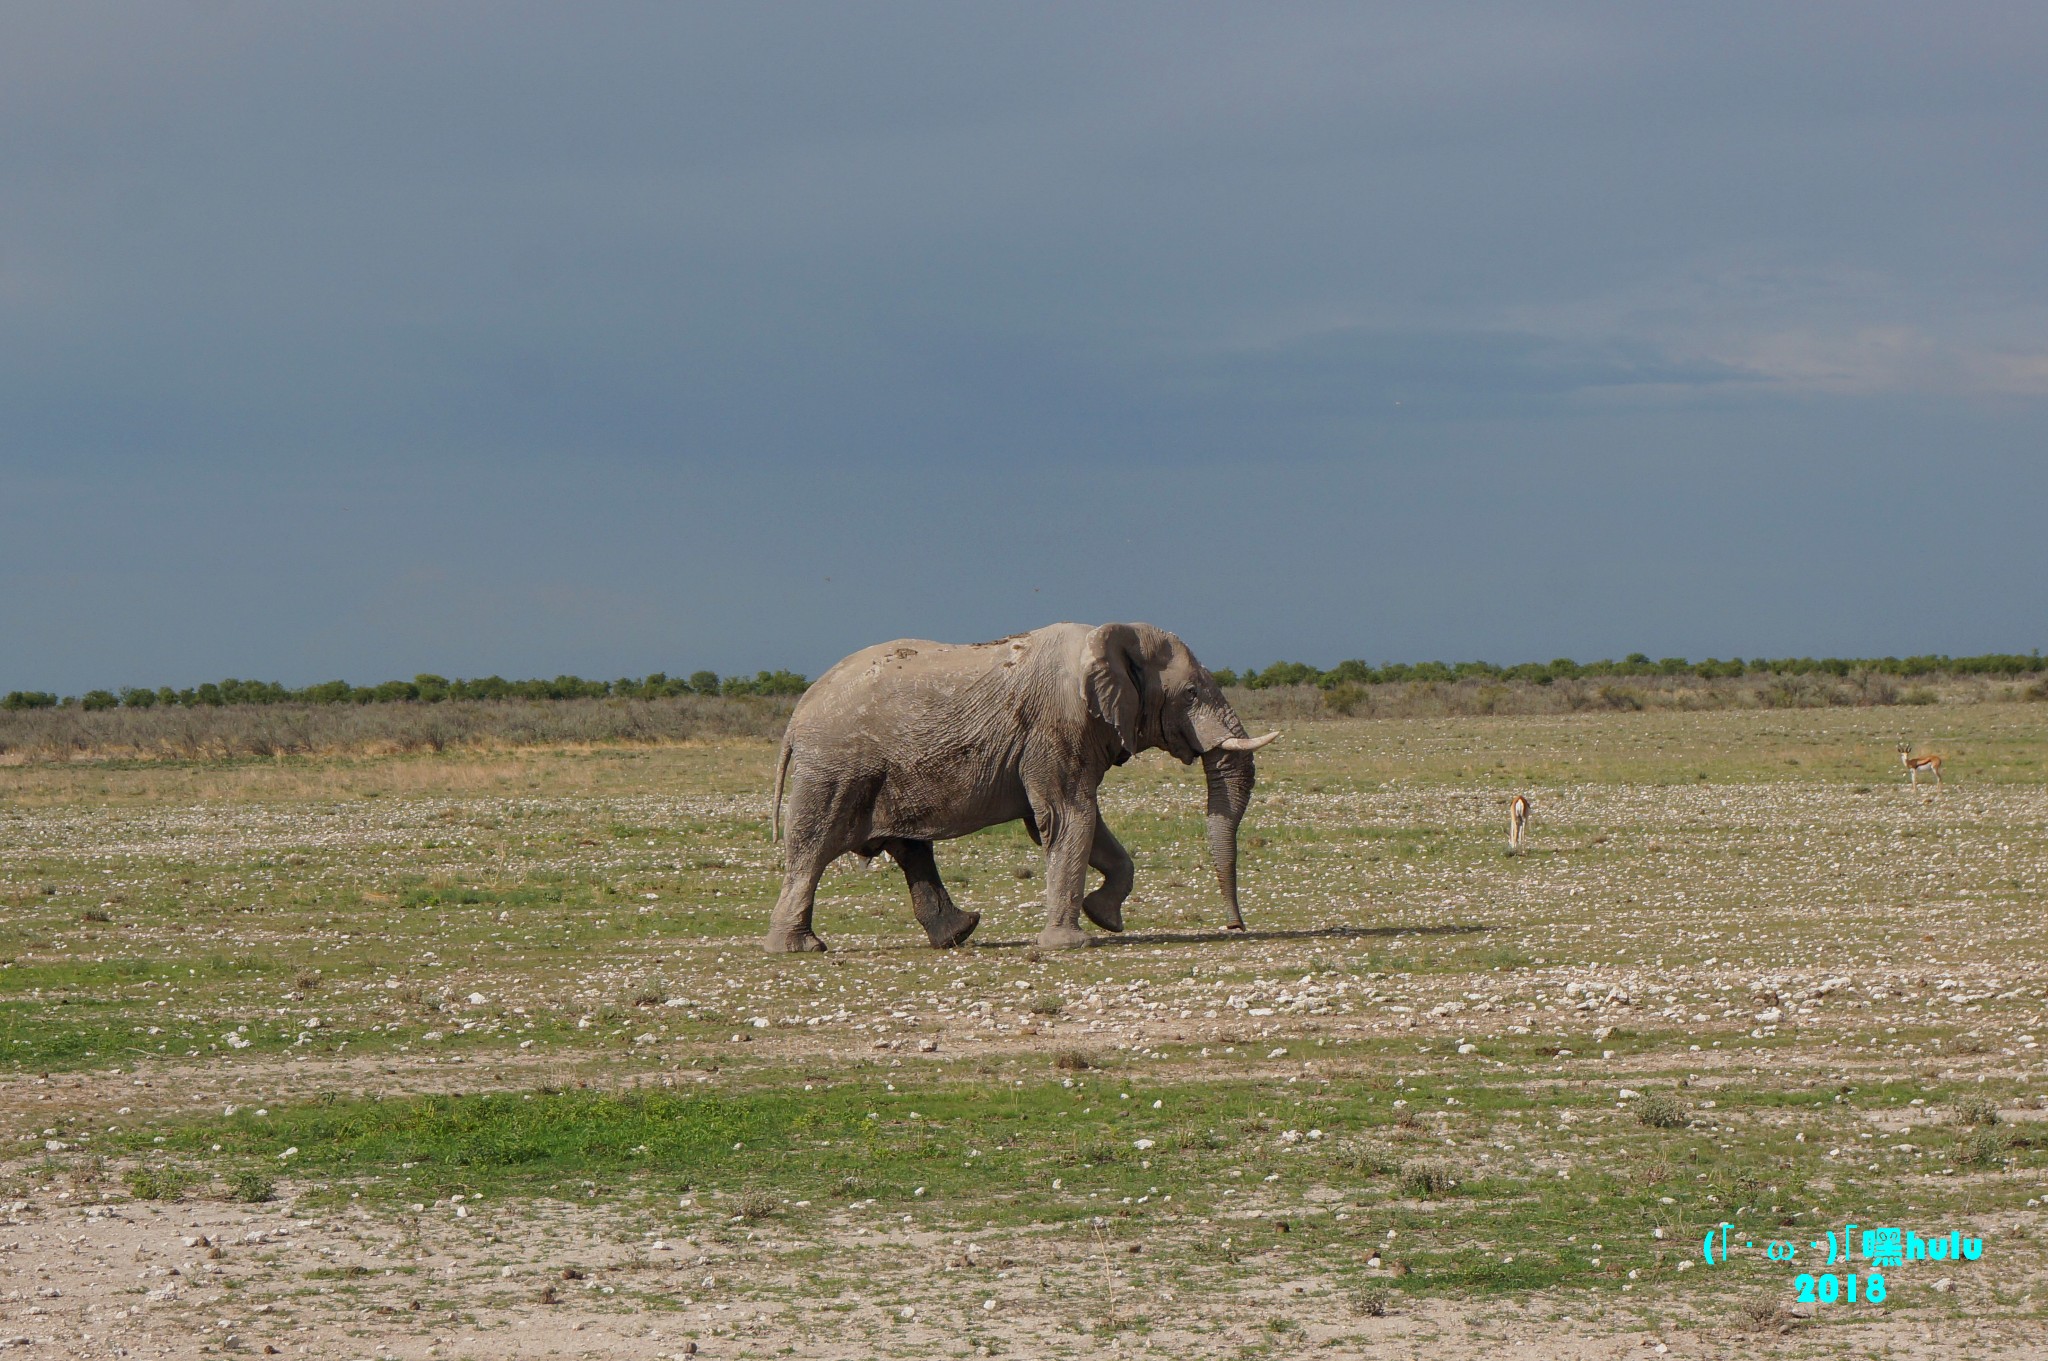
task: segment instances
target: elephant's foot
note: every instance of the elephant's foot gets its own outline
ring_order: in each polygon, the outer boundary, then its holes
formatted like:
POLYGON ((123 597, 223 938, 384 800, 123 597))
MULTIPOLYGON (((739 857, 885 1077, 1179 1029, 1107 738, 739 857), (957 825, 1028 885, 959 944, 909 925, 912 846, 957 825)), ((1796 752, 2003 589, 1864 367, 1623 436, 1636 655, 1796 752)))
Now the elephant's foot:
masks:
POLYGON ((1077 926, 1061 925, 1049 925, 1041 931, 1035 942, 1040 949, 1066 949, 1087 947, 1090 943, 1090 937, 1077 926))
POLYGON ((1103 930, 1114 933, 1120 933, 1125 929, 1121 903, 1104 898, 1100 899, 1092 894, 1083 900, 1082 909, 1088 919, 1103 930))
POLYGON ((784 931, 771 930, 763 941, 764 949, 770 953, 826 952, 827 946, 818 936, 808 930, 784 931))
POLYGON ((928 927, 928 936, 933 948, 942 949, 954 948, 963 944, 977 927, 980 920, 979 912, 955 911, 943 925, 935 929, 928 927))

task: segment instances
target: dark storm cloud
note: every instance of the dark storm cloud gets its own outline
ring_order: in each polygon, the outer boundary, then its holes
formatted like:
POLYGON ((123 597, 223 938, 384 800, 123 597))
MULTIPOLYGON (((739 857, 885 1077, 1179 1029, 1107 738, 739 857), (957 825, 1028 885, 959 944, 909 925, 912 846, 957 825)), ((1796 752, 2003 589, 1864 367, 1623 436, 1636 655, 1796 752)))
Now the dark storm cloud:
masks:
POLYGON ((1058 617, 1149 616, 1240 662, 1264 656, 1967 650, 2037 645, 2045 552, 2013 512, 2038 494, 2048 360, 2042 157, 2048 24, 2036 7, 1172 6, 204 5, 15 7, 0 65, 0 688, 203 678, 819 665, 876 635, 984 636, 1058 617))

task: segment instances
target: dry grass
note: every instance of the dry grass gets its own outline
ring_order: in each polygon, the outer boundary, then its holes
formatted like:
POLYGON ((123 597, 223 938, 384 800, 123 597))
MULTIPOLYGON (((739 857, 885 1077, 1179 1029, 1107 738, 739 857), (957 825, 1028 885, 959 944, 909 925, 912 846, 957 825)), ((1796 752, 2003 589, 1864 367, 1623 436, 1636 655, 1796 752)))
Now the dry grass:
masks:
POLYGON ((1972 676, 1917 680, 1910 684, 1876 672, 1860 672, 1846 676, 1761 674, 1710 680, 1692 676, 1596 677, 1557 680, 1550 683, 1472 679, 1455 682, 1405 682, 1365 685, 1347 682, 1326 690, 1309 685, 1229 690, 1232 702, 1247 722, 1287 723, 1338 717, 1401 719, 1448 717, 1523 716, 1646 711, 1787 710, 1846 707, 1947 706, 2048 699, 2048 677, 1989 678, 1972 676))
POLYGON ((94 710, 74 708, 0 712, 0 762, 21 763, 102 759, 216 761, 271 757, 350 754, 371 755, 607 743, 648 744, 717 739, 778 737, 795 701, 786 698, 681 696, 650 700, 629 699, 307 705, 294 704, 94 710))
POLYGON ((1739 1325, 1744 1331, 1761 1334, 1781 1335, 1789 1332, 1798 1319, 1779 1297, 1767 1295, 1752 1297, 1744 1301, 1738 1311, 1739 1325))

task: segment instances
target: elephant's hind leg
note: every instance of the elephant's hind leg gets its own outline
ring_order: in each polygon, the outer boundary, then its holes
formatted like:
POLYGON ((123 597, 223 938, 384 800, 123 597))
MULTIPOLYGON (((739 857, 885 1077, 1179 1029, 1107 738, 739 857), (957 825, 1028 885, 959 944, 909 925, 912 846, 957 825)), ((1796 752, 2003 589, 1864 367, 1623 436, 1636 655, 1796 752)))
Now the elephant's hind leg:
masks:
POLYGON ((1134 884, 1134 863, 1128 852, 1105 824, 1098 822, 1088 864, 1105 876, 1103 884, 1084 898, 1081 908, 1089 920, 1106 931, 1121 933, 1124 929, 1122 907, 1134 884))
POLYGON ((832 772, 815 773, 800 751, 790 777, 784 881, 763 946, 771 952, 825 951, 825 944, 813 931, 812 920, 817 885, 831 862, 845 852, 866 845, 875 783, 872 779, 847 778, 832 772))
POLYGON ((980 920, 979 914, 960 910, 952 901, 941 880, 930 841, 899 839, 886 841, 885 847, 904 873, 911 897, 914 915, 926 932, 933 947, 943 949, 955 947, 965 942, 980 920))
POLYGON ((825 850, 823 844, 813 843, 809 845, 790 844, 787 854, 787 865, 782 889, 772 915, 764 946, 770 953, 825 952, 826 944, 813 932, 812 923, 816 887, 825 869, 839 852, 825 850))
POLYGON ((825 867, 837 860, 846 846, 807 829, 790 837, 782 855, 782 895, 775 899, 773 916, 768 918, 768 938, 761 942, 771 954, 796 954, 810 950, 823 954, 826 945, 811 928, 811 909, 817 905, 817 881, 825 876, 825 867))

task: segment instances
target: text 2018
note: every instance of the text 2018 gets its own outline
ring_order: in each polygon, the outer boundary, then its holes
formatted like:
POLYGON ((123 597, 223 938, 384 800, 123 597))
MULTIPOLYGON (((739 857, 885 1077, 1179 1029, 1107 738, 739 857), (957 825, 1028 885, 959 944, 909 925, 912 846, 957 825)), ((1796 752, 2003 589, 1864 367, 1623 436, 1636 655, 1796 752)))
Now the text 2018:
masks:
MULTIPOLYGON (((1820 1275, 1801 1274, 1795 1278, 1796 1300, 1805 1303, 1831 1304, 1840 1301, 1855 1303, 1859 1297, 1859 1277, 1852 1273, 1839 1275, 1828 1273, 1820 1275)), ((1884 1276, 1879 1272, 1872 1272, 1863 1278, 1862 1298, 1869 1302, 1877 1303, 1885 1301, 1887 1288, 1884 1276)))

